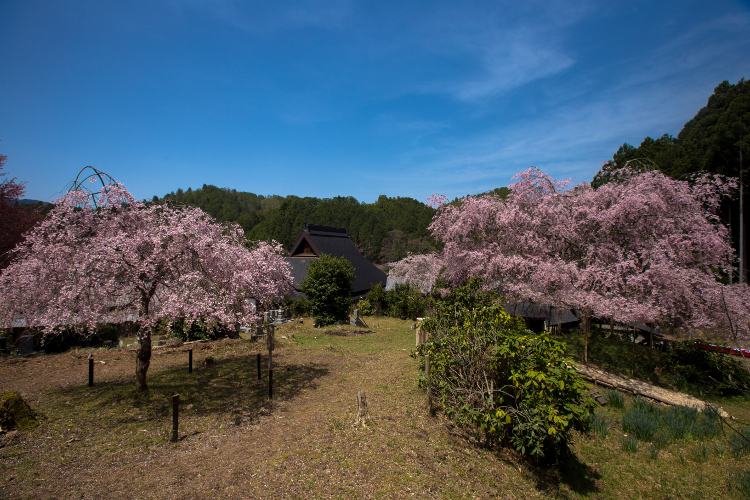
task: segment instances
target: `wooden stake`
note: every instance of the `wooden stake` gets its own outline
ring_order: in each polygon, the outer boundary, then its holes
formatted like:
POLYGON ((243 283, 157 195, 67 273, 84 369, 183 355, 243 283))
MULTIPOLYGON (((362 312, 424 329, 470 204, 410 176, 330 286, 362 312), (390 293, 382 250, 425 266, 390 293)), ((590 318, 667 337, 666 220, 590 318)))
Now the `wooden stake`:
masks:
POLYGON ((261 380, 261 354, 259 353, 258 352, 256 361, 257 371, 257 379, 260 380, 261 380))
POLYGON ((193 353, 192 349, 189 349, 189 373, 192 373, 193 363, 193 353))
POLYGON ((357 392, 357 405, 358 409, 357 414, 357 418, 355 422, 355 426, 366 426, 367 421, 370 419, 369 414, 366 397, 365 391, 361 390, 357 392))
POLYGON ((94 361, 93 356, 94 355, 90 354, 88 359, 89 365, 89 373, 88 386, 91 387, 94 385, 94 361))

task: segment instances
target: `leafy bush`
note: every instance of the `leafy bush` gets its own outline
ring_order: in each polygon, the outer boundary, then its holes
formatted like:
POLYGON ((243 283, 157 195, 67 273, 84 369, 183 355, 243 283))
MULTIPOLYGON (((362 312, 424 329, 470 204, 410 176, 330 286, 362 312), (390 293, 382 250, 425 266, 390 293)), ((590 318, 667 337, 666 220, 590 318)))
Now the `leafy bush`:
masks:
POLYGON ((392 291, 387 292, 389 307, 389 315, 397 318, 416 320, 416 318, 424 315, 425 307, 426 303, 419 288, 413 287, 408 284, 397 284, 392 291))
POLYGON ((210 325, 200 321, 195 321, 191 323, 183 319, 179 319, 172 322, 170 332, 171 336, 179 339, 185 342, 199 340, 216 340, 226 337, 235 338, 237 334, 234 329, 228 328, 223 325, 210 325))
POLYGON ((339 321, 348 319, 351 302, 351 288, 354 278, 354 272, 351 263, 343 257, 334 257, 324 253, 320 259, 312 260, 308 265, 308 273, 301 283, 300 290, 308 296, 311 312, 317 326, 324 326, 333 324, 339 321))
POLYGON ((438 317, 426 319, 422 326, 430 332, 430 340, 417 348, 419 357, 430 354, 431 364, 430 389, 443 412, 462 426, 474 427, 488 442, 512 446, 522 454, 552 462, 566 452, 573 430, 588 431, 594 403, 588 395, 582 379, 564 356, 564 344, 552 340, 545 334, 534 336, 525 335, 521 322, 507 315, 493 292, 483 291, 481 280, 471 280, 466 286, 452 290, 438 305, 438 317))
POLYGON ((368 299, 362 299, 357 303, 357 307, 359 312, 362 316, 370 316, 374 314, 375 310, 373 306, 368 299))
POLYGON ((109 324, 99 324, 91 334, 87 328, 79 330, 72 328, 57 328, 50 333, 45 334, 38 332, 34 334, 34 340, 35 350, 43 350, 48 353, 62 352, 74 346, 96 347, 101 346, 104 342, 108 340, 116 344, 119 338, 119 329, 117 325, 109 324))
POLYGON ((286 307, 290 309, 292 316, 296 318, 311 316, 311 309, 309 300, 303 296, 296 296, 286 304, 285 303, 286 307))

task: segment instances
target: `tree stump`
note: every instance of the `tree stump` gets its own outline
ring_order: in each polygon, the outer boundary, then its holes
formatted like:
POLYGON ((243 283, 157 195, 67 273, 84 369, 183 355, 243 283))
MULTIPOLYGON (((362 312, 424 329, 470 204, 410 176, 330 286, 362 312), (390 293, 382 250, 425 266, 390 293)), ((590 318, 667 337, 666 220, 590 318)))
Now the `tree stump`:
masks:
POLYGON ((366 398, 365 391, 360 390, 357 394, 357 418, 354 425, 357 426, 365 426, 370 419, 366 398))

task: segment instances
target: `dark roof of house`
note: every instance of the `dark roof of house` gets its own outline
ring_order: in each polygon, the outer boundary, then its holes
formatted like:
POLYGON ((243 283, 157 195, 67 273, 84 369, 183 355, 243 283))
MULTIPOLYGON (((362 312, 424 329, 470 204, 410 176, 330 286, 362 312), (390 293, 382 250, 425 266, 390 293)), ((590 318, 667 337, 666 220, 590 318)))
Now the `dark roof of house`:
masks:
POLYGON ((346 228, 319 225, 305 223, 302 232, 286 259, 290 263, 295 290, 298 290, 302 281, 307 274, 307 266, 311 259, 317 258, 324 254, 345 258, 353 265, 355 278, 352 287, 352 296, 365 294, 374 285, 378 283, 384 286, 386 282, 386 275, 364 257, 352 241, 346 228))

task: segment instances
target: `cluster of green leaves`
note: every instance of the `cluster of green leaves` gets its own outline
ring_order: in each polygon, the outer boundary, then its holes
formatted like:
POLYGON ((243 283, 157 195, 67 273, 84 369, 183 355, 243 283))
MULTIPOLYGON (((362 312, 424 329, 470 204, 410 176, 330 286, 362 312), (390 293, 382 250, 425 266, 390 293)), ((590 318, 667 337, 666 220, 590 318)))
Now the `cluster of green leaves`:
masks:
MULTIPOLYGON (((424 321, 422 327, 429 332, 429 341, 419 346, 415 355, 421 359, 429 353, 431 369, 429 387, 443 412, 460 425, 476 429, 488 442, 514 447, 519 453, 533 458, 554 461, 567 451, 573 430, 587 432, 591 422, 590 417, 595 404, 588 395, 583 380, 577 373, 571 361, 564 356, 564 344, 550 339, 546 334, 532 335, 524 329, 523 322, 506 314, 495 292, 483 290, 481 280, 473 279, 464 286, 453 290, 437 305, 437 315, 424 321)), ((428 384, 422 374, 421 384, 428 384)))
POLYGON ((300 290, 308 296, 310 308, 316 327, 324 326, 347 320, 351 304, 351 288, 354 278, 354 271, 350 262, 342 257, 334 257, 324 253, 320 259, 313 259, 308 265, 308 272, 301 284, 300 290))
POLYGON ((355 243, 369 260, 376 262, 395 262, 410 253, 424 253, 435 249, 436 245, 427 228, 436 210, 412 198, 390 197, 382 195, 374 204, 362 203, 352 197, 336 197, 328 199, 292 196, 282 197, 275 195, 267 196, 204 185, 201 189, 183 191, 179 189, 175 192, 165 195, 164 199, 196 206, 220 220, 239 223, 250 240, 276 240, 288 249, 295 243, 305 222, 347 228, 355 243))
POLYGON ((223 325, 213 325, 200 321, 189 322, 182 319, 178 319, 171 323, 171 328, 167 329, 167 321, 164 325, 164 332, 183 341, 208 340, 215 340, 226 337, 234 338, 238 335, 234 330, 223 325))
POLYGON ((63 352, 73 346, 98 347, 108 340, 117 343, 119 338, 120 330, 117 325, 109 324, 101 324, 92 332, 85 328, 80 331, 70 328, 57 328, 51 333, 46 334, 39 332, 34 332, 34 349, 38 351, 44 350, 47 353, 52 353, 63 352))
POLYGON ((282 304, 283 307, 290 310, 293 317, 297 318, 302 317, 306 317, 311 315, 311 309, 310 302, 305 296, 289 296, 285 297, 285 298, 282 304))
MULTIPOLYGON (((366 297, 367 303, 365 306, 370 314, 384 315, 404 319, 416 320, 416 318, 424 316, 425 312, 432 300, 424 297, 419 289, 408 284, 399 284, 395 285, 394 289, 386 291, 380 284, 376 284, 371 288, 366 297)), ((363 315, 369 314, 360 308, 363 315)))

